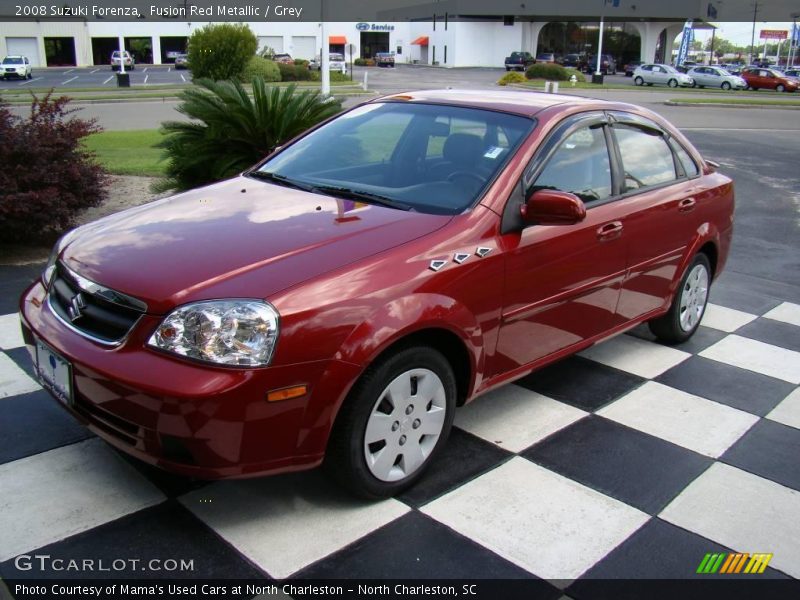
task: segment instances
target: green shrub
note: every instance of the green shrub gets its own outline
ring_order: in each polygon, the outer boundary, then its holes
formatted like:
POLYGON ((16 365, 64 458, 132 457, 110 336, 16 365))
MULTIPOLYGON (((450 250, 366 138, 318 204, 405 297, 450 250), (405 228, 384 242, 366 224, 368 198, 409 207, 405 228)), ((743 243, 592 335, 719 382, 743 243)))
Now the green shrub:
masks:
POLYGON ((586 79, 585 75, 576 69, 574 68, 566 68, 567 74, 568 75, 567 80, 568 80, 574 75, 578 83, 585 83, 586 79))
MULTIPOLYGON (((349 82, 350 78, 349 74, 343 74, 339 71, 330 71, 330 82, 349 82)), ((321 71, 310 71, 312 81, 321 81, 321 71)))
POLYGON ((252 98, 238 81, 215 82, 208 79, 195 80, 196 85, 182 92, 178 111, 192 120, 164 122, 161 129, 164 136, 158 146, 164 149, 164 157, 167 162, 166 177, 154 187, 159 191, 189 189, 234 176, 256 163, 282 144, 309 128, 341 111, 341 103, 324 97, 318 92, 309 90, 298 92, 296 86, 291 85, 284 89, 268 85, 260 78, 255 78, 252 87, 252 98))
POLYGON ((514 71, 505 73, 497 82, 499 86, 505 86, 509 84, 518 83, 523 83, 526 81, 526 77, 522 73, 514 71))
POLYGON ((242 82, 250 83, 256 77, 260 77, 266 82, 277 82, 281 80, 281 74, 277 64, 274 62, 258 56, 252 56, 248 62, 241 77, 242 82))
POLYGON ((75 216, 83 209, 100 204, 105 197, 108 183, 105 170, 95 161, 96 157, 83 146, 83 139, 100 130, 95 121, 77 118, 67 106, 69 97, 52 98, 49 93, 41 98, 33 98, 29 116, 25 118, 12 115, 6 104, 0 99, 0 201, 0 242, 53 242, 57 235, 70 227, 75 216))
POLYGON ((353 62, 355 66, 367 66, 369 61, 367 60, 369 59, 359 58, 355 58, 353 62))
POLYGON ((192 69, 193 78, 207 78, 215 80, 237 79, 241 76, 250 58, 255 55, 258 44, 256 37, 247 25, 243 24, 223 23, 219 24, 210 24, 194 32, 189 39, 188 46, 188 59, 192 69))
POLYGON ((298 65, 291 64, 277 63, 280 73, 281 81, 310 81, 312 78, 311 72, 307 67, 298 65))
POLYGON ((570 75, 567 70, 562 65, 547 63, 537 63, 528 67, 525 73, 525 77, 528 79, 544 79, 554 81, 565 81, 569 80, 570 75))
POLYGON ((309 61, 305 59, 293 59, 293 64, 297 66, 303 66, 307 68, 309 63, 309 61))

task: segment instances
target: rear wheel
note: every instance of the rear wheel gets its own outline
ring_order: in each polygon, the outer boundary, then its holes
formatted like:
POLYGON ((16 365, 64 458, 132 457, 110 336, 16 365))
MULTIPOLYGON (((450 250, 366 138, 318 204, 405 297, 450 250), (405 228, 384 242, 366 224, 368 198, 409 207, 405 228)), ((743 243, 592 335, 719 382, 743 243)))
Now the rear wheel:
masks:
POLYGON ((641 76, 637 76, 634 80, 635 85, 640 86, 644 85, 644 81, 642 77, 641 76))
POLYGON ((651 320, 648 324, 652 333, 662 341, 669 344, 674 344, 686 341, 694 334, 702 319, 706 307, 711 278, 711 272, 709 260, 705 254, 698 253, 688 267, 677 290, 668 313, 661 317, 651 320))
POLYGON ((354 387, 341 409, 332 432, 325 460, 325 467, 331 475, 354 494, 369 499, 385 498, 397 494, 417 481, 445 443, 453 421, 456 399, 456 383, 452 368, 445 357, 435 349, 425 346, 412 346, 385 357, 369 368, 354 387))

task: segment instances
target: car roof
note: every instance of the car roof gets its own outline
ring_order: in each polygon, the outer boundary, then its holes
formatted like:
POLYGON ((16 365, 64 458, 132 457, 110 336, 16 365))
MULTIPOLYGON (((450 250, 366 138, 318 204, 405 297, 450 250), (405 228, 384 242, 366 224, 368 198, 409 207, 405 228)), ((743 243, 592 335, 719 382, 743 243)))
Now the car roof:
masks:
POLYGON ((529 117, 544 109, 558 105, 566 107, 583 106, 588 108, 609 109, 621 106, 602 100, 570 95, 555 94, 529 91, 485 90, 464 90, 446 89, 444 90, 421 90, 387 95, 370 102, 381 102, 399 100, 410 102, 431 103, 500 111, 529 117))

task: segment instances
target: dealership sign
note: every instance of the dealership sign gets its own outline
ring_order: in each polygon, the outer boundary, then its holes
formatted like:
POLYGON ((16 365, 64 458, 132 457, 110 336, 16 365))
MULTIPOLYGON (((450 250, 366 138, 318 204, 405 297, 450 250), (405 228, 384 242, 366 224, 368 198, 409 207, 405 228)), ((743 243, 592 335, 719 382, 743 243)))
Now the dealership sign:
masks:
POLYGON ((760 38, 767 40, 786 40, 788 37, 788 30, 760 30, 760 38))
POLYGON ((355 25, 357 30, 363 32, 370 31, 383 32, 387 32, 394 31, 395 27, 394 25, 386 24, 378 24, 372 23, 360 22, 355 25))

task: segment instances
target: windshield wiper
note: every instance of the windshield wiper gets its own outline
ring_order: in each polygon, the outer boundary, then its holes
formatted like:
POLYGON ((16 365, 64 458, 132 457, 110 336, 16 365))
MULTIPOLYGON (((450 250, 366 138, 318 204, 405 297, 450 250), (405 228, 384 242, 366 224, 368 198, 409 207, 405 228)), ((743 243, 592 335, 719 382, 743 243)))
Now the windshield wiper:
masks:
POLYGON ((267 171, 252 171, 247 175, 255 178, 275 183, 283 186, 310 192, 316 191, 316 188, 312 185, 303 183, 289 178, 283 175, 267 171))
POLYGON ((408 211, 413 210, 412 206, 385 196, 364 191, 356 190, 350 188, 335 186, 314 186, 313 191, 326 194, 355 200, 359 200, 371 204, 375 204, 400 210, 408 211))

